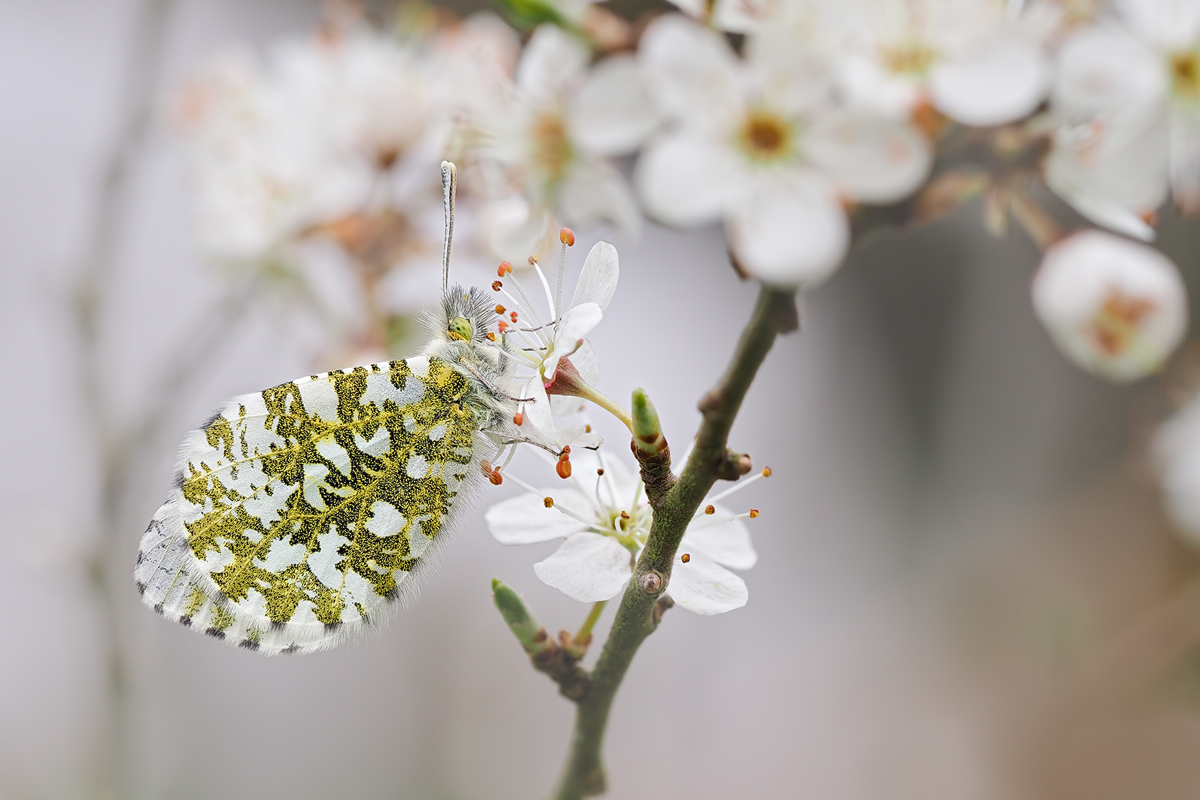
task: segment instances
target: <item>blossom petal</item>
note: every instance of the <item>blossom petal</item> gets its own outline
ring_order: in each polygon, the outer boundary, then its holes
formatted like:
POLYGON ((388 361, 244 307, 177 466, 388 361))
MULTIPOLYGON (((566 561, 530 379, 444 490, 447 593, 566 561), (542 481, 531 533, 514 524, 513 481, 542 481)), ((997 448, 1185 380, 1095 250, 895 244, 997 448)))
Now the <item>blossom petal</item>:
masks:
POLYGON ((568 116, 571 138, 579 147, 597 154, 618 155, 630 152, 637 148, 659 122, 658 110, 646 91, 643 83, 641 69, 636 59, 629 55, 617 55, 604 60, 593 69, 585 83, 571 98, 568 116))
POLYGON ((1052 96, 1052 104, 1057 112, 1077 121, 1101 112, 1127 111, 1135 107, 1156 108, 1167 91, 1166 76, 1159 59, 1139 42, 1117 27, 1090 27, 1068 38, 1060 48, 1057 74, 1052 96))
POLYGON ((689 560, 685 565, 677 555, 667 592, 679 606, 700 615, 713 615, 730 611, 745 605, 748 599, 748 590, 743 579, 701 553, 689 553, 689 560))
MULTIPOLYGON (((571 304, 572 307, 587 303, 595 303, 602 311, 606 310, 616 290, 619 277, 619 258, 616 248, 608 242, 602 241, 595 244, 588 253, 581 271, 571 304)), ((576 366, 583 370, 577 362, 576 366)))
POLYGON ((942 62, 932 70, 928 84, 933 104, 949 117, 968 125, 987 126, 1001 124, 1022 118, 1033 112, 1045 96, 1049 83, 1050 71, 1043 54, 1033 45, 1011 43, 986 49, 982 54, 972 58, 942 62))
POLYGON ((559 321, 555 332, 552 353, 543 363, 543 379, 548 382, 554 379, 560 358, 571 356, 582 345, 585 337, 601 321, 603 314, 598 305, 590 302, 574 306, 567 311, 559 321))
POLYGON ((591 511, 591 506, 583 495, 576 491, 559 487, 555 489, 542 489, 539 494, 525 493, 491 506, 486 513, 485 518, 491 535, 500 543, 506 545, 521 545, 568 537, 573 534, 586 530, 586 525, 562 512, 561 507, 565 507, 587 518, 591 511), (546 508, 544 497, 553 497, 554 507, 546 508))
POLYGON ((624 177, 611 167, 601 162, 585 163, 578 162, 571 167, 558 188, 558 203, 565 220, 574 225, 589 226, 599 222, 606 222, 613 225, 628 235, 639 236, 642 221, 636 200, 624 177))
POLYGON ((555 25, 543 24, 535 30, 529 40, 517 69, 516 80, 518 85, 527 92, 540 97, 552 97, 567 89, 586 68, 590 55, 586 47, 576 38, 555 25))
POLYGON ((841 264, 849 245, 849 223, 843 210, 830 190, 818 180, 799 177, 785 184, 775 183, 758 186, 740 201, 727 222, 727 230, 733 251, 744 271, 769 284, 788 287, 816 285, 830 276, 841 264))
POLYGON ((668 116, 688 121, 692 125, 723 129, 740 117, 743 104, 740 88, 739 65, 736 55, 725 40, 717 33, 679 15, 664 15, 650 24, 643 35, 638 49, 649 92, 668 116))
POLYGON ((535 574, 541 580, 579 602, 597 602, 613 598, 625 588, 632 574, 631 553, 613 538, 590 532, 572 534, 549 558, 534 565, 535 574))
POLYGON ((1126 24, 1139 36, 1160 49, 1170 51, 1194 48, 1197 40, 1200 36, 1200 7, 1191 2, 1175 0, 1115 0, 1114 4, 1126 24))
POLYGON ((805 150, 812 162, 821 167, 851 196, 857 200, 870 203, 891 203, 910 194, 927 178, 932 162, 932 149, 927 139, 913 126, 876 115, 849 111, 837 111, 822 115, 814 123, 805 137, 805 150))
POLYGON ((663 136, 643 150, 635 172, 635 182, 647 214, 666 224, 679 227, 689 227, 712 222, 720 219, 725 206, 728 187, 735 179, 735 170, 730 152, 717 141, 706 137, 684 134, 663 136))
POLYGON ((1116 231, 1144 239, 1153 239, 1154 229, 1141 218, 1160 206, 1168 195, 1168 128, 1162 119, 1148 119, 1138 114, 1132 120, 1116 116, 1076 126, 1065 126, 1056 133, 1053 147, 1044 162, 1043 170, 1047 185, 1081 214, 1095 222, 1116 231))
POLYGON ((552 432, 555 428, 552 411, 541 375, 534 375, 522 388, 519 396, 529 401, 521 404, 522 418, 521 428, 531 427, 533 431, 527 434, 532 438, 537 438, 536 430, 552 432))
MULTIPOLYGON (((749 531, 743 520, 735 519, 717 525, 706 525, 707 517, 702 517, 690 526, 682 539, 681 552, 690 548, 700 551, 715 561, 728 567, 741 570, 752 568, 757 562, 757 554, 752 545, 749 531)), ((715 509, 715 516, 718 518, 734 516, 730 510, 718 505, 715 509)))
POLYGON ((1189 114, 1175 113, 1170 117, 1170 176, 1173 198, 1177 206, 1182 213, 1189 215, 1200 213, 1200 122, 1189 114))

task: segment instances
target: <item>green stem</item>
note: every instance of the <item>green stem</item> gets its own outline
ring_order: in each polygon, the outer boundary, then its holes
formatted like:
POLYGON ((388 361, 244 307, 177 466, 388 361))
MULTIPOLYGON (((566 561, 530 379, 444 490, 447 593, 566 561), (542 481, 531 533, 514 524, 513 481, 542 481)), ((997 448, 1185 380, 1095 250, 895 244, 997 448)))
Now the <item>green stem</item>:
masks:
POLYGON ((574 641, 580 643, 590 636, 595 625, 608 601, 599 601, 594 604, 588 616, 574 637, 574 641))
POLYGON ((695 449, 682 475, 653 503, 654 519, 649 538, 623 596, 610 633, 591 676, 590 686, 577 703, 575 724, 567 762, 554 798, 558 800, 576 800, 605 792, 606 780, 601 753, 607 722, 613 699, 637 650, 659 621, 654 606, 667 587, 677 547, 701 501, 726 467, 728 434, 748 389, 777 336, 798 327, 793 294, 764 287, 734 355, 720 383, 700 401, 703 417, 695 449))

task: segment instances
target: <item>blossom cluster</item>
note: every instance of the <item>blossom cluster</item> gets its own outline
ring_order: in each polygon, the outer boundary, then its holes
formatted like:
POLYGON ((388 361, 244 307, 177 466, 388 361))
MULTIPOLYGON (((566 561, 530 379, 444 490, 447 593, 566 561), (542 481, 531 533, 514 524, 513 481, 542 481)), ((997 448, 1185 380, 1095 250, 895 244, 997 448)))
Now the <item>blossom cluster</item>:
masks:
POLYGON ((564 367, 587 384, 598 372, 584 336, 599 322, 616 282, 616 250, 592 251, 578 297, 566 307, 552 293, 538 262, 554 257, 562 225, 635 237, 646 220, 680 228, 720 225, 739 274, 780 288, 816 288, 844 263, 856 240, 880 225, 926 221, 982 194, 983 222, 995 233, 1019 226, 1045 251, 1031 283, 1033 307, 1055 346, 1079 367, 1114 382, 1132 381, 1159 372, 1188 332, 1188 301, 1179 269, 1152 245, 1159 212, 1170 201, 1182 215, 1200 213, 1200 0, 672 0, 679 10, 630 24, 584 0, 499 0, 520 31, 486 12, 460 21, 440 12, 407 12, 386 28, 341 9, 312 35, 280 42, 263 58, 239 50, 216 59, 178 94, 175 119, 186 146, 201 242, 212 256, 243 262, 292 264, 331 247, 348 262, 377 318, 368 343, 386 347, 391 317, 415 284, 437 287, 419 267, 438 263, 441 207, 436 163, 448 157, 462 168, 458 260, 500 265, 507 307, 522 305, 531 371, 518 396, 534 398, 522 420, 551 449, 583 442, 577 428, 558 431, 548 413, 567 409, 550 388, 564 367), (545 287, 550 310, 540 321, 519 284, 545 287))

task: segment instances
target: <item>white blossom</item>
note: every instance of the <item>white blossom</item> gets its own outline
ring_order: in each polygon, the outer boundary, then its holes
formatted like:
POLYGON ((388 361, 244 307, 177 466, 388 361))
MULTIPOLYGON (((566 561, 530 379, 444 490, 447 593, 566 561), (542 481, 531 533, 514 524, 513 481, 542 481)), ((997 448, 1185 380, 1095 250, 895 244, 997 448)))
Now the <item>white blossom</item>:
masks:
POLYGON ((1186 334, 1188 316, 1186 291, 1178 270, 1168 258, 1148 246, 1094 229, 1071 235, 1048 249, 1032 284, 1034 308, 1059 349, 1072 361, 1094 374, 1117 381, 1131 381, 1157 371, 1186 334))
POLYGON ((741 267, 765 282, 781 285, 816 284, 838 267, 848 247, 849 227, 842 201, 891 202, 910 193, 926 178, 932 151, 924 135, 908 124, 830 104, 827 90, 806 54, 772 42, 752 49, 748 60, 740 60, 721 36, 682 17, 671 15, 653 22, 643 37, 640 55, 649 87, 672 126, 647 146, 637 166, 637 187, 649 214, 666 223, 686 227, 722 220, 741 267))
POLYGON ((1047 182, 1084 215, 1113 229, 1150 239, 1153 229, 1145 222, 1171 191, 1177 206, 1187 213, 1200 213, 1200 5, 1172 0, 1122 0, 1113 4, 1117 13, 1075 33, 1062 45, 1052 107, 1066 127, 1051 158, 1047 182))
POLYGON ((512 258, 507 248, 524 244, 523 253, 530 252, 557 220, 579 226, 605 222, 634 233, 641 221, 632 193, 611 159, 635 150, 655 124, 654 111, 642 89, 640 76, 632 56, 615 55, 589 69, 590 52, 578 39, 552 25, 543 25, 534 32, 522 54, 514 79, 499 96, 503 99, 479 113, 478 153, 485 164, 493 167, 488 194, 505 206, 493 235, 499 256, 512 258))
MULTIPOLYGON (((571 457, 575 463, 570 488, 536 489, 526 486, 527 493, 499 503, 488 510, 486 517, 492 536, 502 544, 512 545, 564 539, 554 554, 534 566, 535 574, 545 583, 584 603, 611 599, 622 592, 632 576, 632 566, 649 534, 652 516, 641 481, 616 460, 584 451, 571 457)), ((726 567, 742 570, 752 568, 757 560, 744 519, 757 513, 736 514, 716 503, 708 503, 691 523, 679 547, 667 592, 677 604, 697 614, 712 615, 744 606, 749 596, 744 581, 726 567)))

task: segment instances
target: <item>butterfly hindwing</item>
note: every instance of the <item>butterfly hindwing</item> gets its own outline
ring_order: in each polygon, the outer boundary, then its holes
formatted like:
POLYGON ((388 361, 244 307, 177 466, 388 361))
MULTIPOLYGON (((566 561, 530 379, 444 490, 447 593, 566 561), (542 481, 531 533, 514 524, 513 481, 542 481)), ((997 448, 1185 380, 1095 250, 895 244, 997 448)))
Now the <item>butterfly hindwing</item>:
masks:
POLYGON ((206 426, 189 434, 182 447, 176 484, 143 538, 136 576, 145 602, 166 616, 229 641, 266 652, 308 651, 330 646, 373 623, 399 595, 449 520, 455 500, 478 475, 476 437, 481 423, 467 401, 469 378, 440 359, 421 357, 326 373, 234 398, 206 426))

